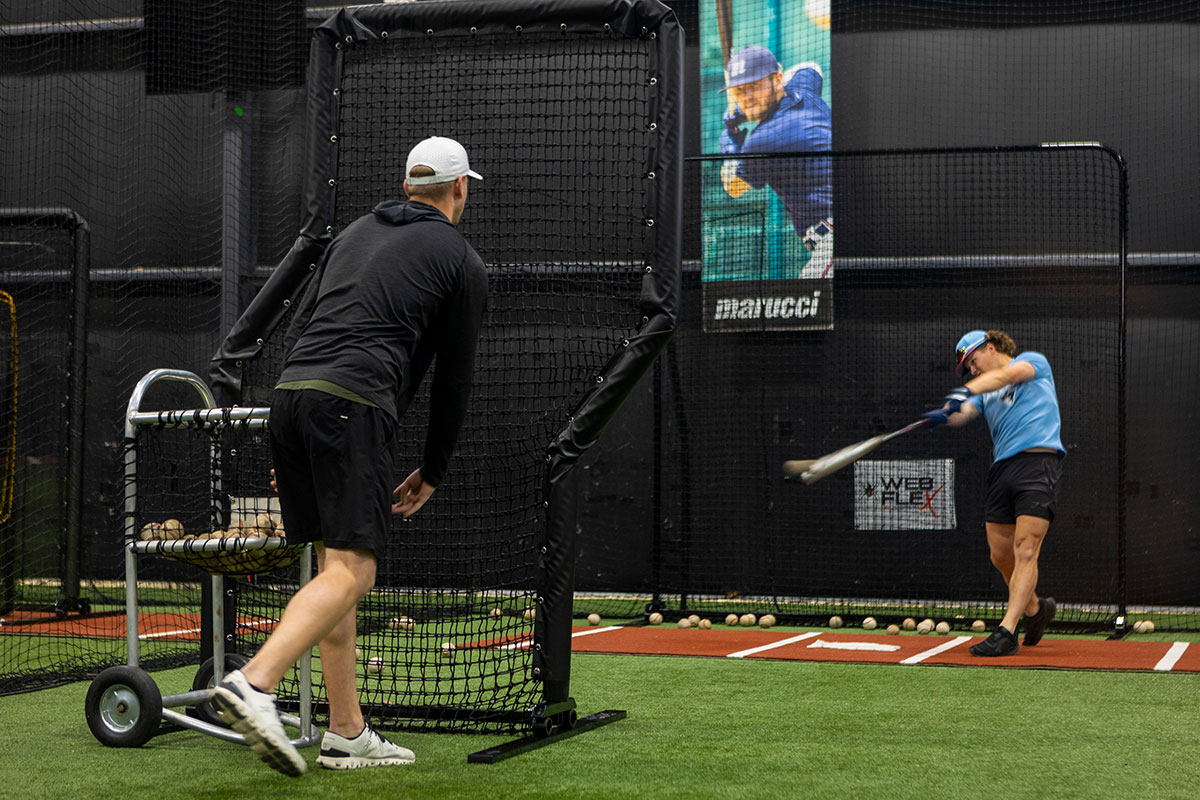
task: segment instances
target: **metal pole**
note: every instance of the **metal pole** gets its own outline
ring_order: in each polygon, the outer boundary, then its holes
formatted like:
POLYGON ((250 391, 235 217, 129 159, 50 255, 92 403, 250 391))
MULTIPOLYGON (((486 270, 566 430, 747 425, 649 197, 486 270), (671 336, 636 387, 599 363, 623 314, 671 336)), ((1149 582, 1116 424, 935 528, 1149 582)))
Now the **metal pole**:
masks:
MULTIPOLYGON (((655 361, 653 369, 653 424, 654 428, 653 449, 652 519, 651 523, 652 543, 651 577, 652 595, 650 606, 644 611, 660 610, 662 606, 661 596, 662 544, 663 474, 662 459, 663 445, 662 406, 662 356, 655 361)), ((669 343, 665 355, 670 356, 671 348, 669 343)))
POLYGON ((252 211, 250 156, 252 152, 252 107, 248 100, 229 92, 226 99, 226 111, 222 143, 222 279, 220 313, 221 334, 226 335, 242 313, 241 293, 243 280, 252 274, 256 258, 256 240, 252 211))
POLYGON ((1116 633, 1124 633, 1128 610, 1127 585, 1127 509, 1126 480, 1127 476, 1126 341, 1128 235, 1127 200, 1127 163, 1120 154, 1109 151, 1116 162, 1119 172, 1119 229, 1119 305, 1117 423, 1118 452, 1117 465, 1117 595, 1118 609, 1115 623, 1116 633))
POLYGON ((73 258, 72 306, 68 349, 69 367, 67 451, 67 466, 65 500, 65 532, 62 595, 66 601, 66 610, 80 611, 81 564, 83 559, 82 504, 85 449, 86 389, 90 254, 90 231, 87 222, 71 211, 72 223, 73 258))

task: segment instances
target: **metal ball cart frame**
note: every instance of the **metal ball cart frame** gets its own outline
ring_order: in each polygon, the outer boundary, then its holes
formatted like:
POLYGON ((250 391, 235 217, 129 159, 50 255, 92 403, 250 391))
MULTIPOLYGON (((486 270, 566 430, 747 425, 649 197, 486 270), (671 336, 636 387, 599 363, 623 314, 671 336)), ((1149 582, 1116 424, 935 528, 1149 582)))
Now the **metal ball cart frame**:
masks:
MULTIPOLYGON (((245 657, 225 650, 223 587, 223 575, 210 573, 211 657, 201 664, 190 692, 163 695, 149 673, 139 667, 139 632, 137 590, 137 558, 146 555, 167 555, 205 567, 205 558, 217 553, 292 550, 299 556, 301 586, 312 578, 312 546, 289 547, 282 537, 226 537, 218 539, 139 540, 136 528, 137 494, 137 450, 134 444, 139 426, 213 428, 234 423, 253 429, 267 427, 268 408, 215 408, 214 397, 205 383, 193 373, 180 370, 159 369, 149 372, 137 383, 126 409, 124 432, 127 444, 124 467, 125 485, 125 552, 127 664, 106 669, 91 682, 84 705, 88 726, 99 741, 109 747, 139 747, 161 732, 182 728, 198 731, 231 742, 245 743, 244 737, 226 727, 207 703, 213 686, 224 678, 226 671, 246 663, 245 657), (142 411, 140 406, 149 387, 159 381, 178 381, 194 387, 204 404, 201 408, 178 411, 142 411), (175 708, 191 709, 192 715, 182 713, 175 708)), ((320 737, 312 723, 312 694, 311 653, 305 652, 299 663, 299 715, 281 714, 282 723, 300 731, 292 741, 298 748, 315 744, 320 737)), ((221 491, 221 475, 215 472, 209 474, 214 495, 221 491)))

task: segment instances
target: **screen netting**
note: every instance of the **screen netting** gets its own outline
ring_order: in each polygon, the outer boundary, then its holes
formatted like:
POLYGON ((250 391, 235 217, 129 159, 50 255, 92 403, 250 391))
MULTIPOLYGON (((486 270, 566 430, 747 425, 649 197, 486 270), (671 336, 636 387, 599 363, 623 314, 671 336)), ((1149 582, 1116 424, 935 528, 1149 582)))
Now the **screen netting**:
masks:
MULTIPOLYGON (((639 306, 650 259, 647 158, 655 137, 651 102, 657 95, 653 35, 624 36, 596 25, 583 30, 556 24, 536 30, 509 25, 472 33, 464 23, 451 30, 414 31, 402 17, 370 19, 380 36, 341 42, 340 72, 335 74, 336 128, 313 133, 336 144, 328 179, 336 188, 335 233, 383 199, 401 195, 404 156, 413 144, 428 135, 448 135, 462 142, 484 181, 473 183, 460 229, 488 266, 490 300, 479 342, 470 408, 447 480, 420 514, 399 524, 379 567, 376 588, 360 607, 363 658, 381 660, 364 678, 363 701, 383 725, 451 727, 510 726, 539 701, 541 686, 530 677, 539 554, 544 541, 546 449, 606 366, 646 321, 639 306)), ((398 436, 398 481, 421 462, 428 408, 427 386, 406 413, 398 436)), ((285 321, 245 373, 244 397, 265 399, 278 371, 285 321)))
POLYGON ((75 279, 88 265, 77 263, 76 236, 66 218, 49 211, 0 209, 0 350, 4 359, 0 427, 0 634, 13 659, 0 662, 0 693, 22 674, 53 678, 64 665, 79 677, 104 661, 87 646, 77 647, 71 641, 35 635, 41 624, 78 608, 63 604, 64 596, 79 598, 80 555, 77 538, 67 539, 70 412, 66 400, 70 395, 72 375, 80 369, 69 322, 78 310, 75 279))

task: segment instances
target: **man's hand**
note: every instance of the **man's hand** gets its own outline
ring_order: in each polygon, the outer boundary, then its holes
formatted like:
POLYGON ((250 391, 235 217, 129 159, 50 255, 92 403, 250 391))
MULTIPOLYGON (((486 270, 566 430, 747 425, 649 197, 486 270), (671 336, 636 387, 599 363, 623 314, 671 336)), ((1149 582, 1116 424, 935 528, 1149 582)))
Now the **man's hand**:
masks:
POLYGON ((723 118, 724 127, 719 137, 719 149, 722 154, 731 155, 741 152, 748 133, 739 127, 747 121, 745 117, 736 106, 733 110, 727 111, 723 118))
POLYGON ((966 401, 972 394, 968 388, 964 386, 951 390, 943 399, 945 407, 952 413, 960 411, 962 403, 966 401))
POLYGON ((270 471, 270 480, 269 484, 272 490, 278 495, 278 489, 277 485, 275 469, 271 467, 270 471))
POLYGON ((740 126, 747 122, 747 118, 738 106, 734 105, 732 109, 726 111, 723 117, 723 122, 725 130, 733 144, 740 149, 747 134, 741 130, 740 126))
POLYGON ((425 503, 435 491, 435 487, 425 482, 419 468, 411 473, 393 492, 393 499, 392 510, 393 514, 402 514, 405 519, 417 512, 425 503))
POLYGON ((733 198, 737 198, 749 191, 751 187, 749 183, 737 175, 737 173, 740 162, 737 160, 729 160, 722 163, 721 175, 722 181, 726 192, 733 198))
POLYGON ((926 412, 921 415, 922 418, 929 420, 927 427, 932 428, 948 423, 950 416, 953 412, 946 408, 942 408, 926 412))

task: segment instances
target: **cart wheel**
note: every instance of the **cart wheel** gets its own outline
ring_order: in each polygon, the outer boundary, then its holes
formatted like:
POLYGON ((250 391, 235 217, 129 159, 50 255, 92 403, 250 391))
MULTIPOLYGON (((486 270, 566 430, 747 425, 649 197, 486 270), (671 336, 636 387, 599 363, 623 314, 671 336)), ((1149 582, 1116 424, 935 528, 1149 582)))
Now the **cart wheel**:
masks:
MULTIPOLYGON (((214 659, 210 657, 201 664, 195 676, 192 686, 193 691, 212 689, 215 685, 214 659)), ((216 710, 207 701, 188 708, 188 714, 211 724, 227 727, 216 710)), ((227 675, 248 663, 249 659, 239 653, 225 653, 225 674, 227 675)))
POLYGON ((91 682, 85 701, 85 716, 90 730, 101 743, 110 747, 138 747, 149 741, 159 729, 162 715, 162 696, 154 680, 144 671, 135 667, 119 666, 106 669, 91 682))

